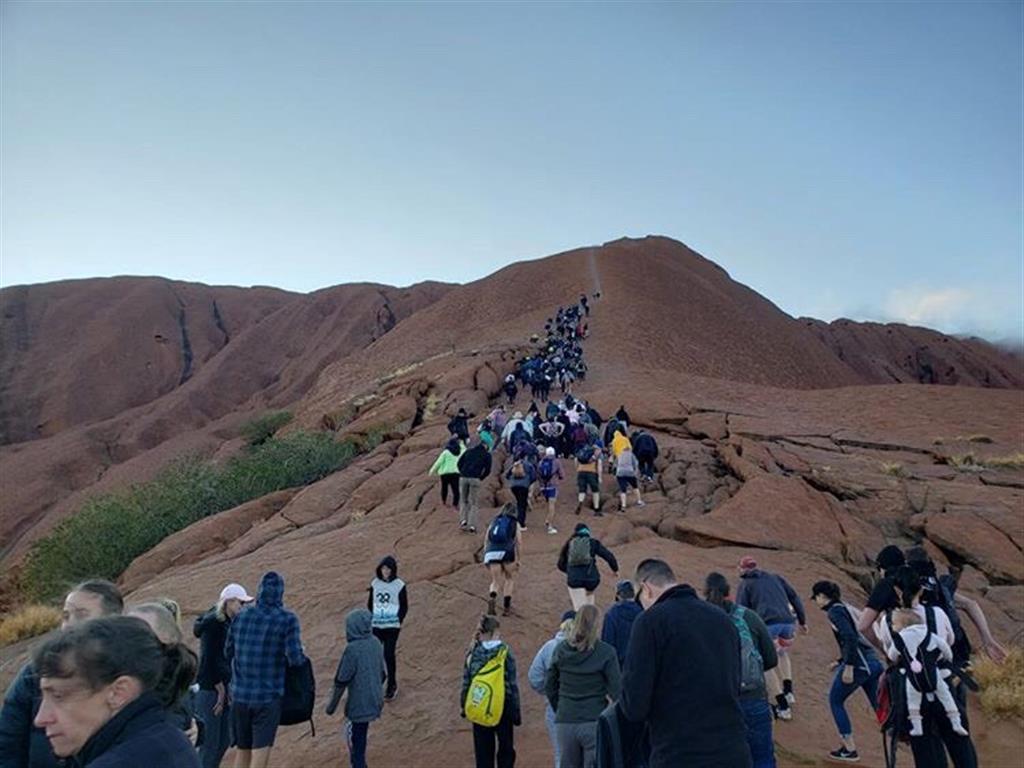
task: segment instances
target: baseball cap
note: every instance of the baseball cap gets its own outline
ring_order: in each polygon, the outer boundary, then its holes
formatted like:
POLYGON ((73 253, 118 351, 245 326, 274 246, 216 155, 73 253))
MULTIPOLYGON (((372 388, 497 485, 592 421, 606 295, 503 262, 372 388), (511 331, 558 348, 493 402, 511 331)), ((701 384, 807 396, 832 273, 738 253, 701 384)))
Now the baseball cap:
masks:
POLYGON ((254 598, 248 595, 244 587, 236 583, 232 583, 223 588, 220 594, 220 601, 223 602, 232 599, 237 599, 243 602, 252 602, 254 598))
POLYGON ((556 456, 555 455, 555 449, 552 447, 548 447, 545 452, 545 456, 550 457, 556 456))

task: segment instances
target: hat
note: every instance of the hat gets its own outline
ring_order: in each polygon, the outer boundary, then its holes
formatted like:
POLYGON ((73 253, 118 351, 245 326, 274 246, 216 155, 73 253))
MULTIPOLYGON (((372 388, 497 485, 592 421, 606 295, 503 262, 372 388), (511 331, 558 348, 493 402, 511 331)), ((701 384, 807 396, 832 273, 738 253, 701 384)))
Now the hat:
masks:
POLYGON ((555 449, 552 447, 547 447, 545 451, 545 456, 548 457, 554 457, 555 455, 555 449))
POLYGON ((739 563, 739 567, 741 571, 746 571, 753 570, 757 568, 757 562, 753 557, 749 556, 745 556, 740 559, 739 563))
POLYGON ((248 595, 244 587, 236 583, 231 583, 222 589, 219 599, 221 603, 231 599, 237 599, 243 602, 252 602, 254 598, 248 595))
POLYGON ((560 624, 570 620, 575 619, 576 614, 575 610, 570 609, 570 610, 565 611, 562 615, 560 624))
POLYGON ((616 589, 616 596, 621 596, 628 600, 633 598, 635 593, 633 583, 629 580, 621 580, 617 582, 616 589))
POLYGON ((520 411, 515 411, 514 415, 513 416, 514 419, 521 419, 522 417, 522 412, 520 411))

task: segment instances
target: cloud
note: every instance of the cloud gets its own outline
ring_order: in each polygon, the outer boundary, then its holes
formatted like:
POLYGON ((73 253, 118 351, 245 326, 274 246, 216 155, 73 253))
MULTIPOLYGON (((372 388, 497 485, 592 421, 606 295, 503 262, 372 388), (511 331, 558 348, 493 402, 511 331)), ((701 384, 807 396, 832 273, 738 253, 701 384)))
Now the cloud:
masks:
POLYGON ((976 292, 965 288, 954 288, 932 289, 912 287, 892 290, 885 301, 882 310, 886 316, 897 322, 936 328, 949 328, 963 325, 966 316, 974 313, 979 298, 976 292))

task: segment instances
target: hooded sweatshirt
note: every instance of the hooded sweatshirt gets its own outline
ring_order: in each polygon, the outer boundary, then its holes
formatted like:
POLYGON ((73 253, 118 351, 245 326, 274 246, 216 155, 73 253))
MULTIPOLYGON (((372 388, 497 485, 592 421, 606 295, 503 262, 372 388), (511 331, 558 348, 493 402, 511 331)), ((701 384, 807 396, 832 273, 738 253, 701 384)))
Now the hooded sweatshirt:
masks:
POLYGON ((408 602, 406 585, 397 575, 398 566, 395 558, 389 555, 382 559, 376 569, 376 577, 372 581, 368 591, 367 609, 372 613, 372 628, 377 629, 399 629, 408 611, 408 602), (383 566, 390 567, 391 577, 385 581, 382 572, 383 566))
POLYGON ((449 443, 439 455, 427 474, 434 475, 459 474, 458 460, 466 448, 460 443, 449 443))
POLYGON ((567 575, 567 585, 571 588, 583 588, 593 592, 600 583, 600 575, 597 564, 597 557, 604 559, 614 573, 618 573, 618 564, 615 557, 599 540, 591 537, 588 528, 586 533, 577 531, 562 547, 557 564, 558 569, 567 575), (569 566, 568 561, 568 552, 571 540, 581 535, 589 538, 591 556, 589 564, 585 565, 569 566))
POLYGON ((483 445, 478 444, 464 452, 458 460, 458 469, 461 477, 483 480, 490 474, 492 467, 492 460, 488 449, 483 445))
POLYGON ((753 610, 769 625, 778 624, 792 624, 794 620, 793 610, 796 612, 796 619, 801 626, 807 624, 803 605, 799 596, 789 583, 781 576, 757 569, 752 569, 741 574, 735 602, 740 605, 753 610))
POLYGON ((596 722, 601 713, 607 705, 607 699, 617 700, 621 692, 621 673, 615 649, 607 643, 599 640, 592 649, 579 650, 563 640, 555 649, 546 675, 545 692, 555 715, 555 723, 577 723, 596 722))
POLYGON ((284 580, 278 573, 272 571, 264 574, 254 605, 242 611, 232 622, 225 647, 225 655, 232 663, 231 695, 234 702, 249 705, 268 704, 283 696, 286 666, 298 666, 304 662, 304 655, 301 643, 299 622, 295 614, 283 608, 284 580))
POLYGON ((383 708, 383 684, 386 674, 382 643, 371 633, 371 613, 364 609, 354 609, 346 615, 346 647, 340 659, 334 680, 334 688, 327 709, 328 714, 333 714, 344 692, 349 691, 344 711, 346 718, 352 723, 368 723, 379 718, 383 708))

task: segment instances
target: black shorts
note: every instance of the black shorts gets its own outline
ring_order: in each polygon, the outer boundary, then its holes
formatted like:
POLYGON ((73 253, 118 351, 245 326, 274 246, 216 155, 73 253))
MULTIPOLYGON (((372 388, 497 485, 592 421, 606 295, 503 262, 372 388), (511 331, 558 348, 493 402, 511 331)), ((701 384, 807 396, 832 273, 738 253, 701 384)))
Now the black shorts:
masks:
POLYGON ((237 748, 247 750, 267 748, 273 746, 281 715, 281 699, 279 698, 270 703, 249 705, 238 703, 233 704, 231 709, 237 748))
POLYGON ((636 476, 618 476, 616 479, 621 493, 626 493, 629 488, 638 488, 638 482, 636 476))
POLYGON ((599 492, 599 485, 597 472, 582 471, 577 473, 577 488, 579 493, 585 493, 588 491, 595 493, 599 492))

